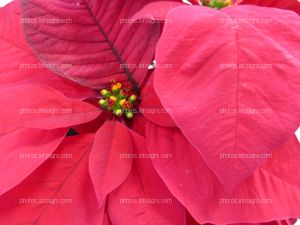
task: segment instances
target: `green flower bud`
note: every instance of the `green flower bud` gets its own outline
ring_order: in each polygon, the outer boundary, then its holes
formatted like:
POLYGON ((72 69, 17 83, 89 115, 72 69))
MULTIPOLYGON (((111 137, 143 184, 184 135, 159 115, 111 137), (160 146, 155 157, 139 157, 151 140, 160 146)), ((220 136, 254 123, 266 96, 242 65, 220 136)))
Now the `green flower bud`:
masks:
POLYGON ((100 104, 100 106, 104 108, 108 106, 108 101, 104 99, 100 99, 98 103, 100 104))
POLYGON ((213 8, 218 9, 224 8, 225 7, 231 5, 231 0, 203 0, 203 5, 213 8))
POLYGON ((122 109, 116 109, 114 112, 115 115, 119 117, 123 115, 123 113, 122 109))
POLYGON ((130 103, 134 103, 135 102, 137 98, 136 95, 131 95, 128 100, 129 100, 130 103))
POLYGON ((101 93, 101 95, 107 98, 111 96, 111 94, 108 90, 104 89, 102 89, 100 93, 101 93))
POLYGON ((133 112, 129 110, 128 111, 127 110, 125 114, 128 119, 134 118, 133 117, 133 112))

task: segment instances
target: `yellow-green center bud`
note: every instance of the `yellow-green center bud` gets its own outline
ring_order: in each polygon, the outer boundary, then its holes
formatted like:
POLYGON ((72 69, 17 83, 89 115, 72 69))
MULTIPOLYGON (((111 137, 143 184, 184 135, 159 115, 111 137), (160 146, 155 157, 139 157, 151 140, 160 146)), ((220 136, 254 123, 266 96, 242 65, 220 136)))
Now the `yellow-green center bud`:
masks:
POLYGON ((122 109, 116 109, 114 112, 115 115, 119 117, 123 115, 123 113, 122 109))
POLYGON ((133 117, 133 112, 129 110, 128 112, 127 110, 125 114, 128 119, 134 118, 133 117))
POLYGON ((104 99, 100 99, 99 102, 99 104, 103 107, 107 107, 108 105, 108 101, 104 99))
POLYGON ((131 95, 129 98, 129 102, 132 103, 134 103, 135 102, 137 98, 136 95, 131 95))
POLYGON ((121 99, 123 100, 120 100, 119 104, 122 106, 123 105, 126 103, 126 99, 121 99))
POLYGON ((106 98, 110 96, 111 94, 108 90, 104 89, 102 89, 100 93, 101 93, 102 96, 106 97, 106 98))
POLYGON ((217 9, 220 9, 231 5, 232 1, 231 3, 231 0, 203 0, 203 5, 206 6, 217 9))
POLYGON ((109 99, 110 100, 114 102, 118 101, 117 100, 116 96, 110 96, 109 99))

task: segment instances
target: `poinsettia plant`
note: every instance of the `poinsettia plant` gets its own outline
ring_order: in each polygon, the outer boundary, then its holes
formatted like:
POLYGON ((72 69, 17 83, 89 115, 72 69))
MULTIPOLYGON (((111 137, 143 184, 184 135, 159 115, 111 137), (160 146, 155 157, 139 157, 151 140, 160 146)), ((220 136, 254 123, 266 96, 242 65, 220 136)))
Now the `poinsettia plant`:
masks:
POLYGON ((300 145, 294 133, 300 125, 300 2, 296 0, 200 0, 182 1, 161 0, 16 0, 0 10, 0 46, 1 50, 0 69, 0 155, 0 225, 28 224, 39 225, 180 225, 215 224, 293 224, 300 215, 300 145))

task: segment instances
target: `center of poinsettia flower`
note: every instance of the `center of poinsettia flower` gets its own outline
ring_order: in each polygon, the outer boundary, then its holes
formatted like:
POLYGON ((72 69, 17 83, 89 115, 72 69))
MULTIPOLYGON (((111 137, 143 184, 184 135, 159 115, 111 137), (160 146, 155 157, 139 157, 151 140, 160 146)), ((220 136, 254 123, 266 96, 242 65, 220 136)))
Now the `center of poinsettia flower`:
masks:
POLYGON ((230 0, 203 0, 202 3, 205 6, 212 7, 210 8, 220 9, 231 5, 232 3, 232 1, 230 0))
POLYGON ((110 111, 115 115, 118 117, 122 117, 123 116, 129 119, 133 119, 133 108, 135 107, 137 100, 137 95, 132 91, 128 88, 122 88, 122 84, 113 80, 112 79, 110 90, 108 89, 103 89, 99 92, 101 93, 102 97, 99 101, 100 106, 105 110, 110 111))

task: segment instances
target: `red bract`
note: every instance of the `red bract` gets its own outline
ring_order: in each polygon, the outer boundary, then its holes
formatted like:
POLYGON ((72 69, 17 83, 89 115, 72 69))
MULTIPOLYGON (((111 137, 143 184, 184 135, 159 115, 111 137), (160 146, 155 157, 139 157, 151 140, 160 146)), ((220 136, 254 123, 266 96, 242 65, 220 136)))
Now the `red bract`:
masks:
MULTIPOLYGON (((110 223, 108 217, 105 213, 107 208, 111 209, 116 202, 105 200, 124 182, 121 191, 116 195, 112 195, 111 199, 123 198, 121 199, 146 198, 171 199, 170 203, 161 206, 156 204, 150 207, 148 202, 139 205, 139 215, 135 215, 134 207, 131 203, 122 205, 122 210, 127 211, 127 217, 137 220, 142 221, 146 218, 150 224, 157 220, 162 224, 183 224, 185 220, 185 210, 170 193, 154 170, 148 171, 152 165, 150 159, 147 159, 148 168, 143 170, 143 177, 136 171, 137 167, 132 168, 132 160, 121 158, 122 153, 126 155, 140 151, 146 151, 144 137, 138 135, 116 120, 106 121, 107 117, 106 112, 101 113, 100 109, 91 104, 99 94, 89 89, 56 77, 45 69, 26 68, 21 74, 17 73, 17 65, 21 62, 31 65, 39 62, 32 57, 32 53, 22 39, 16 43, 26 50, 26 52, 15 46, 13 37, 9 36, 6 41, 0 42, 10 58, 9 65, 12 69, 11 73, 3 78, 0 103, 3 107, 13 103, 11 108, 3 108, 1 120, 2 143, 6 143, 14 152, 7 155, 8 149, 3 148, 3 154, 7 154, 5 158, 19 164, 16 168, 6 164, 1 167, 0 176, 8 179, 1 188, 2 201, 6 216, 0 218, 1 223, 9 224, 30 222, 37 224, 61 224, 65 223, 74 224, 101 224, 102 220, 105 225, 110 223), (36 207, 32 203, 19 207, 18 199, 23 198, 52 200, 56 198, 60 199, 68 197, 77 203, 70 205, 61 204, 57 207, 48 203, 37 203, 36 207), (66 128, 74 127, 81 132, 92 132, 102 126, 95 135, 95 141, 91 140, 92 136, 80 136, 76 138, 68 138, 57 148, 60 142, 65 138, 66 128), (69 150, 74 155, 71 159, 59 160, 47 159, 51 153, 60 155, 69 150), (68 113, 44 112, 43 109, 69 110, 68 113), (154 183, 156 188, 155 193, 150 190, 146 191, 142 185, 148 185, 150 189, 154 183), (14 142, 25 133, 29 138, 25 141, 14 142), (132 190, 136 184, 140 184, 138 197, 132 190), (139 183, 142 178, 145 182, 146 176, 151 177, 152 185, 146 182, 139 183), (18 159, 21 153, 26 155, 29 159, 18 159), (96 123, 88 128, 85 122, 96 123), (32 160, 31 155, 37 155, 37 160, 32 160), (91 184, 93 184, 95 192, 90 190, 91 184), (82 198, 86 192, 90 194, 86 198, 82 198), (39 139, 40 145, 32 144, 39 139), (38 188, 45 183, 45 188, 38 188), (53 176, 59 172, 57 179, 53 176), (90 97, 89 101, 81 101, 90 97), (40 177, 44 173, 48 174, 44 177, 40 177), (61 87, 58 82, 64 82, 61 87), (23 172, 16 175, 18 170, 23 172), (40 154, 47 156, 40 158, 40 154), (39 166, 46 160, 45 164, 39 166), (24 59, 25 55, 29 60, 24 59), (160 214, 161 210, 165 214, 160 214), (6 173, 7 168, 10 172, 6 173), (53 218, 47 221, 49 217, 53 218), (15 56, 16 60, 12 60, 15 56), (17 214, 21 216, 13 216, 17 214)), ((132 129, 143 132, 145 126, 138 123, 146 124, 148 120, 137 114, 137 122, 131 122, 132 129)), ((12 20, 16 21, 20 18, 15 14, 18 10, 18 1, 7 8, 15 15, 12 20)), ((110 210, 109 215, 113 220, 118 220, 119 215, 110 210)), ((18 37, 22 37, 22 33, 18 33, 18 37)), ((7 27, 2 28, 7 31, 7 27)))
POLYGON ((130 136, 126 127, 122 124, 118 122, 108 121, 99 129, 95 136, 95 140, 92 153, 91 151, 89 162, 90 160, 89 168, 90 174, 94 184, 98 200, 100 206, 105 205, 105 199, 108 194, 125 181, 129 174, 131 170, 132 160, 120 160, 120 156, 123 154, 132 154, 132 144, 130 140, 130 136))
POLYGON ((72 68, 51 69, 62 76, 77 82, 83 85, 95 88, 100 88, 109 80, 113 78, 119 81, 124 81, 128 79, 128 74, 132 73, 137 81, 141 80, 147 71, 146 67, 134 68, 136 64, 149 64, 153 56, 154 46, 157 40, 159 33, 159 25, 148 23, 133 23, 130 17, 142 7, 148 1, 124 0, 111 1, 109 0, 102 1, 90 0, 74 1, 50 0, 45 1, 37 0, 24 0, 22 4, 23 11, 24 29, 28 41, 35 51, 37 55, 43 63, 52 64, 71 64, 72 68), (35 20, 43 21, 51 19, 62 21, 55 24, 50 24, 46 22, 29 22, 35 20))
POLYGON ((100 113, 99 109, 88 103, 74 99, 68 98, 57 91, 46 86, 32 84, 30 85, 15 85, 7 87, 1 89, 0 93, 1 97, 0 117, 1 129, 1 133, 4 133, 26 127, 45 129, 52 129, 64 127, 68 127, 90 121, 96 118, 100 113))
POLYGON ((0 224, 11 225, 28 223, 32 224, 109 225, 177 225, 259 223, 275 220, 286 220, 299 217, 300 200, 299 183, 299 144, 293 134, 300 122, 299 33, 300 24, 298 15, 290 11, 252 6, 241 6, 225 8, 220 11, 200 6, 181 6, 180 2, 124 1, 106 1, 87 0, 77 1, 23 0, 23 25, 28 42, 41 62, 34 57, 21 32, 18 0, 0 12, 5 18, 0 25, 0 47, 6 57, 0 59, 1 144, 6 145, 0 152, 4 160, 13 163, 4 163, 0 168, 0 178, 4 181, 0 188, 0 224), (165 25, 155 53, 156 66, 154 73, 148 71, 163 20, 165 25), (63 77, 56 76, 44 68, 31 68, 30 64, 52 65, 48 68, 63 77), (74 137, 64 137, 69 127, 80 133, 74 137), (123 113, 121 109, 134 110, 138 107, 141 113, 134 115, 123 113), (263 157, 231 157, 244 154, 270 156, 267 160, 263 157), (51 159, 51 153, 59 155, 70 154, 68 158, 51 159), (50 204, 55 200, 71 199, 72 203, 50 204), (12 27, 16 27, 14 35, 7 33, 12 27), (136 92, 125 89, 131 86, 136 92))
POLYGON ((24 84, 28 83, 33 84, 43 84, 47 85, 51 82, 51 88, 58 90, 68 97, 82 99, 89 97, 94 94, 90 90, 65 79, 63 79, 58 76, 54 76, 47 68, 55 65, 42 64, 33 54, 32 51, 26 42, 22 31, 22 27, 20 24, 21 19, 20 16, 19 2, 17 1, 8 5, 3 9, 0 10, 1 23, 0 24, 0 29, 1 43, 0 41, 1 53, 6 56, 0 58, 0 85, 9 85, 24 84))
POLYGON ((4 193, 12 188, 22 181, 28 176, 37 168, 47 159, 46 155, 52 154, 64 138, 67 131, 66 129, 58 129, 49 131, 47 130, 42 130, 29 128, 27 129, 21 129, 17 131, 4 135, 0 136, 0 140, 1 148, 0 153, 2 162, 0 165, 0 177, 1 181, 0 191, 0 195, 4 193), (28 155, 33 155, 41 153, 41 148, 46 157, 35 158, 28 159, 28 155), (30 135, 25 139, 24 137, 30 133, 30 135))
POLYGON ((93 135, 84 135, 79 137, 69 137, 63 141, 61 145, 56 149, 55 154, 60 155, 64 154, 72 156, 67 158, 53 159, 49 159, 20 184, 9 192, 1 196, 0 201, 1 216, 0 217, 0 224, 10 225, 24 223, 49 225, 58 224, 81 224, 99 225, 100 217, 99 209, 97 211, 97 202, 92 184, 88 172, 88 158, 90 149, 93 142, 93 135))
POLYGON ((281 0, 237 0, 236 3, 239 4, 252 4, 261 6, 266 7, 273 7, 290 10, 294 11, 299 14, 300 14, 300 2, 297 0, 287 0, 289 1, 281 0))
MULTIPOLYGON (((113 224, 122 224, 126 225, 139 224, 176 225, 181 225, 185 223, 185 215, 184 208, 179 203, 171 194, 154 169, 151 160, 146 158, 134 158, 132 165, 132 169, 126 181, 115 191, 110 194, 108 198, 108 211, 113 224)), ((131 139, 132 139, 133 153, 143 155, 147 155, 145 139, 141 136, 134 132, 130 132, 131 139)), ((123 160, 127 161, 131 160, 125 157, 124 155, 123 160)))
POLYGON ((28 160, 21 158, 27 154, 34 154, 43 153, 50 154, 54 152, 67 133, 67 129, 57 123, 57 118, 66 125, 70 122, 74 125, 73 122, 78 121, 79 117, 85 120, 89 117, 92 119, 100 113, 96 111, 92 112, 93 116, 82 115, 76 118, 64 113, 59 114, 47 113, 41 113, 28 112, 28 110, 51 109, 59 107, 60 109, 66 107, 73 111, 71 107, 81 105, 88 109, 96 108, 86 103, 73 100, 76 99, 82 99, 92 95, 92 92, 73 83, 53 75, 43 68, 35 69, 21 69, 19 65, 36 65, 40 62, 33 57, 30 49, 25 41, 21 31, 20 20, 20 12, 17 1, 0 10, 0 15, 2 19, 0 25, 0 46, 3 55, 0 60, 1 108, 1 123, 0 127, 1 139, 1 156, 3 160, 0 173, 1 178, 6 183, 2 183, 0 193, 3 193, 19 183, 31 173, 35 169, 47 159, 47 157, 37 158, 28 160), (33 89, 46 91, 47 95, 43 96, 39 93, 33 93, 33 89), (51 82, 51 88, 48 86, 39 86, 42 84, 47 84, 51 82), (35 105, 36 101, 39 102, 43 101, 43 104, 35 105), (31 127, 42 128, 40 129, 34 129, 31 127), (9 131, 15 131, 12 133, 6 133, 9 131), (62 95, 65 93, 68 97, 62 95))
POLYGON ((283 218, 295 218, 299 217, 300 198, 299 185, 299 152, 300 148, 298 140, 294 137, 283 146, 275 151, 271 158, 268 159, 261 168, 257 170, 249 177, 239 185, 233 194, 228 194, 220 187, 220 183, 215 175, 209 168, 199 153, 182 135, 180 131, 173 128, 165 128, 153 125, 150 125, 147 130, 147 144, 149 152, 153 154, 171 154, 174 156, 170 159, 153 159, 153 163, 159 175, 164 181, 173 195, 182 203, 196 220, 201 224, 207 223, 218 224, 241 223, 250 223, 265 222, 273 220, 280 220, 283 218))
MULTIPOLYGON (((286 192, 285 188, 272 190, 272 185, 264 186, 266 182, 277 185, 270 175, 257 176, 250 184, 242 181, 259 168, 265 159, 261 157, 253 158, 228 158, 232 155, 255 154, 262 155, 271 153, 292 138, 292 142, 283 147, 283 152, 291 148, 296 155, 300 145, 293 135, 299 124, 300 101, 299 50, 300 37, 297 31, 300 27, 299 19, 293 12, 252 6, 244 6, 225 8, 220 12, 208 8, 187 6, 174 8, 163 18, 166 13, 153 13, 154 18, 173 22, 166 24, 156 52, 156 60, 158 65, 172 64, 172 68, 165 69, 158 67, 154 74, 154 87, 164 107, 173 111, 170 115, 181 131, 175 132, 173 128, 165 128, 168 132, 156 126, 147 130, 148 150, 153 153, 174 153, 177 160, 154 160, 155 167, 172 192, 200 223, 220 223, 268 221, 274 219, 297 217, 299 205, 297 188, 292 187, 286 192), (270 206, 266 204, 246 206, 227 204, 220 205, 221 199, 273 199, 275 203, 270 206), (281 198, 291 199, 287 205, 281 205, 281 198), (219 189, 220 180, 225 191, 219 189), (270 68, 257 68, 261 64, 270 68), (212 207, 210 217, 208 205, 212 207), (290 202, 293 202, 293 208, 289 208, 290 202), (245 65, 256 66, 256 68, 247 67, 245 65), (182 132, 187 139, 182 138, 182 132), (252 211, 251 216, 246 213, 252 211), (220 206, 220 211, 216 210, 220 206)), ((150 13, 152 6, 139 13, 141 17, 150 13)), ((297 176, 293 172, 292 182, 296 185, 297 176)), ((277 163, 277 171, 286 171, 277 163)))
POLYGON ((158 65, 172 64, 172 68, 165 69, 158 67, 154 74, 154 87, 164 107, 173 111, 170 115, 185 136, 201 155, 208 166, 212 169, 227 191, 232 193, 240 182, 253 173, 262 163, 264 159, 259 157, 251 160, 245 158, 221 160, 231 154, 261 154, 270 153, 283 144, 291 137, 299 126, 300 119, 300 78, 299 74, 300 66, 298 59, 300 58, 299 41, 300 20, 297 15, 288 11, 254 6, 244 6, 224 8, 221 12, 209 8, 184 6, 171 10, 166 19, 174 22, 166 24, 155 54, 158 65), (252 18, 268 23, 250 23, 252 18))

